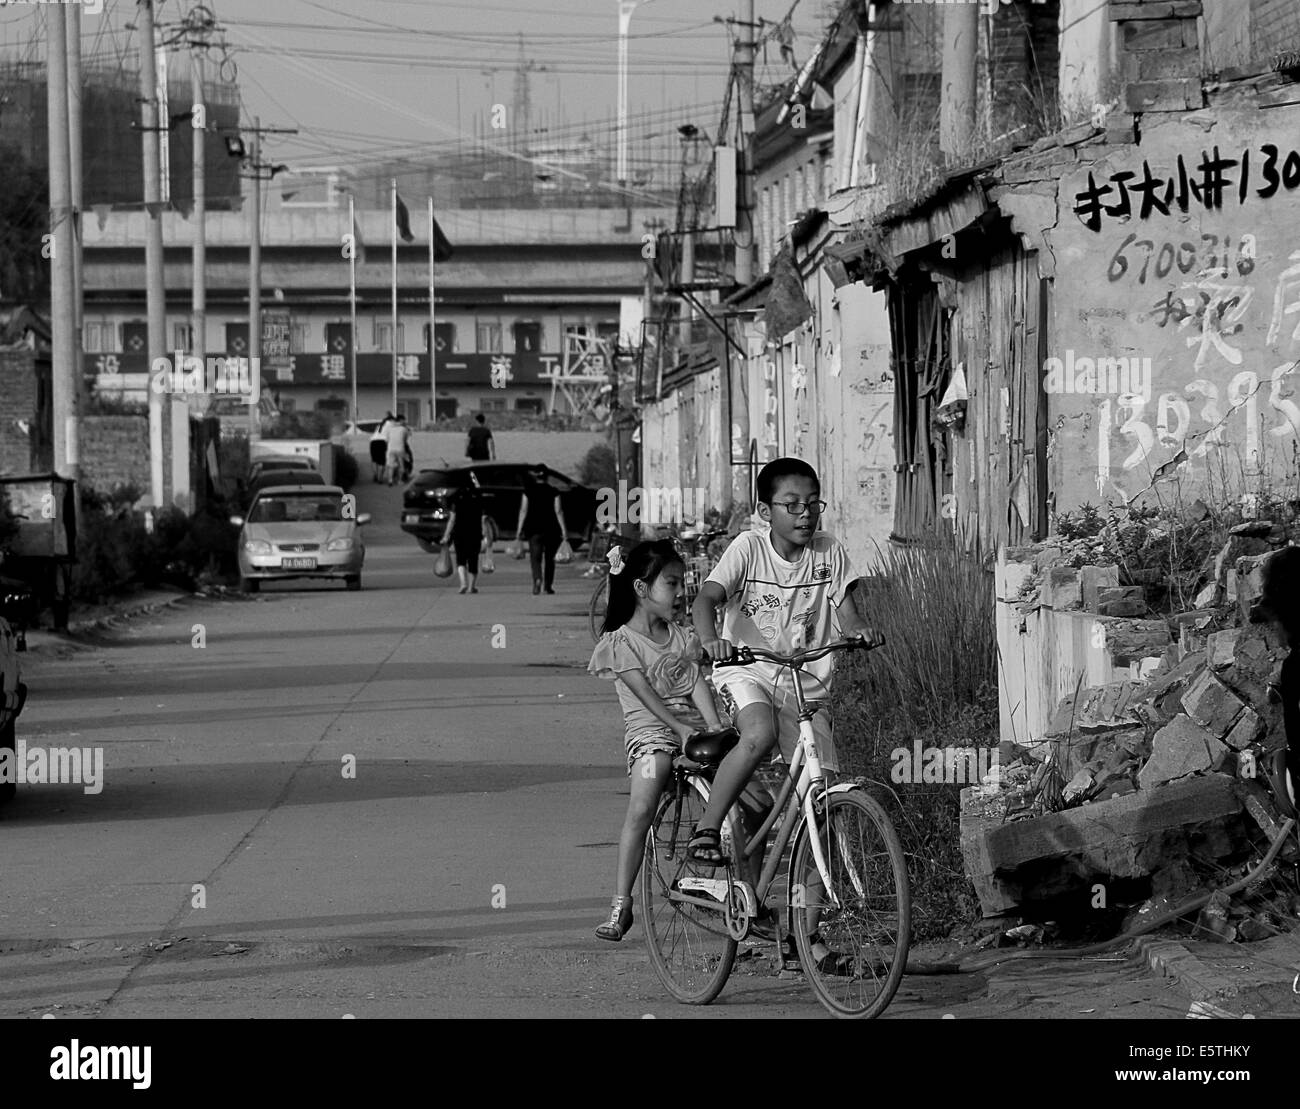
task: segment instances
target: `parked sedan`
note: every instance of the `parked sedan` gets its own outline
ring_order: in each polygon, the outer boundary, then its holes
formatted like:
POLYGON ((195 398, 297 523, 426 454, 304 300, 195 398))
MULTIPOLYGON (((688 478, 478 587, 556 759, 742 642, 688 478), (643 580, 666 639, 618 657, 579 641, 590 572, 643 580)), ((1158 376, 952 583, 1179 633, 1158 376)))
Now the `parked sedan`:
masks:
POLYGON ((261 470, 250 482, 243 503, 251 505, 258 494, 265 489, 277 486, 300 485, 322 486, 326 484, 323 476, 314 469, 268 469, 261 470))
POLYGON ((264 456, 253 461, 250 465, 247 479, 251 487, 263 472, 270 470, 316 471, 316 466, 309 458, 297 456, 264 456))
POLYGON ((351 519, 349 506, 355 503, 349 498, 345 503, 343 490, 335 486, 309 485, 287 485, 262 488, 253 502, 246 517, 232 516, 231 523, 241 528, 238 543, 238 561, 242 591, 257 592, 264 581, 298 578, 342 578, 349 590, 360 590, 365 551, 358 528, 371 520, 366 512, 351 519))
MULTIPOLYGON (((425 551, 433 552, 445 529, 453 496, 475 478, 481 491, 493 539, 514 540, 526 474, 540 467, 531 464, 507 462, 483 462, 463 467, 421 470, 404 492, 401 529, 414 536, 425 551)), ((545 470, 549 484, 560 493, 570 543, 578 547, 589 542, 594 525, 596 492, 547 467, 541 467, 545 470)))

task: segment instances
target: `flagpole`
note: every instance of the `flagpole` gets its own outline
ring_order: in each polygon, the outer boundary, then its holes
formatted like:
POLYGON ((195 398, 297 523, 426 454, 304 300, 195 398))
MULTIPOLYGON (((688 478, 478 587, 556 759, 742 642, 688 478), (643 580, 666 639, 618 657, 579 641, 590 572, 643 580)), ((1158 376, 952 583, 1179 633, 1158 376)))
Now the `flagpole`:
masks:
POLYGON ((438 338, 434 328, 438 313, 434 311, 433 296, 433 199, 430 195, 429 202, 429 416, 435 426, 438 422, 438 338))
POLYGON ((349 231, 353 239, 350 261, 350 359, 352 406, 352 418, 354 423, 359 420, 356 352, 357 346, 356 254, 359 246, 354 207, 354 197, 349 193, 349 231))
POLYGON ((398 365, 398 321, 397 276, 397 180, 392 178, 392 219, 390 223, 391 240, 392 292, 392 415, 397 416, 398 403, 397 399, 398 365))

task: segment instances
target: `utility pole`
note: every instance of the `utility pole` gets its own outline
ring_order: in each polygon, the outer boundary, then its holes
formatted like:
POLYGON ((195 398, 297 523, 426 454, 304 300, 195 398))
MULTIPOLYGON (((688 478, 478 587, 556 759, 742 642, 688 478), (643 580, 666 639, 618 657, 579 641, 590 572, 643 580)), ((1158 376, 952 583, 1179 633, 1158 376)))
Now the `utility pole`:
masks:
POLYGON ((73 4, 66 7, 66 37, 69 161, 72 231, 74 243, 73 256, 74 353, 78 418, 84 406, 84 312, 83 257, 81 217, 84 200, 83 183, 81 25, 81 5, 73 4))
MULTIPOLYGON (((261 345, 261 176, 260 157, 260 117, 254 117, 251 151, 252 180, 249 289, 249 346, 250 372, 253 383, 253 395, 260 397, 261 345)), ((249 443, 260 440, 260 405, 249 404, 249 443)))
POLYGON ((940 110, 940 146, 950 165, 958 161, 970 150, 976 129, 976 65, 979 22, 979 8, 975 4, 947 8, 943 13, 943 47, 940 110))
POLYGON ((755 0, 743 0, 736 59, 736 74, 739 96, 738 124, 740 131, 738 150, 738 176, 736 224, 734 235, 735 249, 735 280, 742 288, 754 280, 753 187, 754 72, 755 52, 754 32, 755 24, 755 0))
POLYGON ((192 249, 192 277, 191 342, 194 356, 204 362, 206 372, 206 145, 207 127, 203 62, 211 23, 197 11, 191 13, 189 30, 191 34, 192 131, 193 145, 192 163, 195 234, 192 249))
MULTIPOLYGON (((261 305, 261 184, 263 180, 269 180, 288 166, 264 164, 261 160, 261 136, 265 134, 297 134, 297 129, 260 126, 260 117, 254 117, 252 129, 246 129, 252 135, 250 155, 242 160, 250 172, 245 175, 252 182, 249 273, 249 358, 253 384, 252 394, 254 398, 260 397, 260 383, 262 348, 261 305), (263 170, 270 170, 264 177, 263 170)), ((257 404, 249 404, 249 442, 260 440, 260 418, 257 404)))
POLYGON ((68 70, 66 48, 66 8, 55 4, 45 13, 48 21, 47 106, 49 196, 51 244, 52 407, 53 411, 53 471, 60 476, 76 478, 78 470, 77 379, 73 264, 75 248, 69 154, 68 70))
MULTIPOLYGON (((159 130, 153 0, 137 0, 137 28, 139 43, 143 165, 147 320, 147 355, 151 372, 155 360, 166 357, 166 314, 163 262, 162 207, 160 196, 159 130)), ((150 447, 151 500, 155 513, 164 508, 164 443, 162 394, 148 388, 150 447)))

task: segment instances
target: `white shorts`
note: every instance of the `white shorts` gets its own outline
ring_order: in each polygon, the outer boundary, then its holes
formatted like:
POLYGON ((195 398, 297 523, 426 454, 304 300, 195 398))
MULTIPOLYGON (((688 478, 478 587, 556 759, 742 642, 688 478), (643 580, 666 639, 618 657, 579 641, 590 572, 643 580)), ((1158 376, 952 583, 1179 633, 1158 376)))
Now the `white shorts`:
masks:
MULTIPOLYGON (((799 735, 798 712, 794 692, 783 686, 757 680, 730 667, 724 667, 713 671, 712 680, 715 687, 728 703, 728 708, 737 713, 749 704, 762 703, 770 706, 773 713, 780 756, 787 764, 791 761, 799 735)), ((811 720, 819 758, 825 769, 838 772, 839 765, 828 708, 824 703, 811 720)), ((809 700, 810 707, 819 703, 809 700)))

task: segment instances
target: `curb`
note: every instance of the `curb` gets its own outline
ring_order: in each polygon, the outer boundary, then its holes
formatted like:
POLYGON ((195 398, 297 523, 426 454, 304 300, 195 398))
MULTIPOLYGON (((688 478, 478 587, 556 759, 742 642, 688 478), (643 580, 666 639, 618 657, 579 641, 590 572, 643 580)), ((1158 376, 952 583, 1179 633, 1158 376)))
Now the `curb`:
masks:
POLYGON ((1176 941, 1151 937, 1139 937, 1133 944, 1132 957, 1158 976, 1171 978, 1188 993, 1194 1002, 1222 1000, 1234 997, 1239 993, 1236 982, 1211 970, 1185 947, 1176 941))
POLYGON ((56 632, 45 629, 36 629, 28 633, 29 641, 28 652, 39 655, 44 648, 65 642, 70 638, 88 632, 116 627, 136 617, 148 615, 177 606, 193 598, 195 594, 177 593, 163 596, 156 595, 123 603, 102 616, 69 621, 67 632, 56 632), (30 642, 37 635, 47 642, 30 642))

